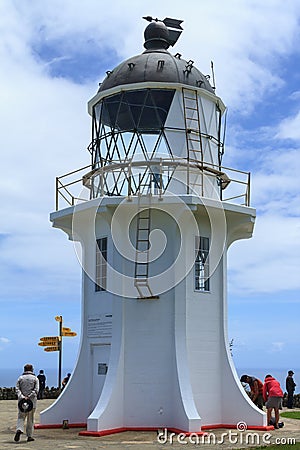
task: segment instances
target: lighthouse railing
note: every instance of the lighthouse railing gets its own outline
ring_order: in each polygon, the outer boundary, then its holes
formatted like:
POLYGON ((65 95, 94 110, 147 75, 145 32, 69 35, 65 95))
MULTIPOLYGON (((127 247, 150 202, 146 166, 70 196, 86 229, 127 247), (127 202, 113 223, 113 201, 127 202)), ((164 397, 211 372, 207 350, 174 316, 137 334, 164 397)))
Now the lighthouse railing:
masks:
POLYGON ((160 159, 116 161, 101 167, 96 164, 88 165, 56 178, 56 210, 60 209, 63 202, 65 206, 72 206, 79 202, 84 202, 96 198, 106 196, 124 196, 129 198, 136 195, 157 195, 161 198, 165 194, 171 193, 177 195, 182 195, 186 194, 217 198, 222 201, 241 204, 246 206, 250 206, 250 173, 226 167, 220 167, 206 162, 192 161, 182 158, 160 158, 160 159), (189 184, 186 182, 188 174, 189 184))

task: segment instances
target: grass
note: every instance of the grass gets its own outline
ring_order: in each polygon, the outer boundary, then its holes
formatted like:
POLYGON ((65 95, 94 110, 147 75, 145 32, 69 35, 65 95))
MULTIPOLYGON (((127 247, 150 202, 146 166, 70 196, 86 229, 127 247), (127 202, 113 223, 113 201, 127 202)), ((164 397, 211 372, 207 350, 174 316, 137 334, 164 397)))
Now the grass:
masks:
POLYGON ((300 419, 300 411, 286 411, 288 412, 284 412, 280 413, 280 417, 284 417, 294 419, 300 419))

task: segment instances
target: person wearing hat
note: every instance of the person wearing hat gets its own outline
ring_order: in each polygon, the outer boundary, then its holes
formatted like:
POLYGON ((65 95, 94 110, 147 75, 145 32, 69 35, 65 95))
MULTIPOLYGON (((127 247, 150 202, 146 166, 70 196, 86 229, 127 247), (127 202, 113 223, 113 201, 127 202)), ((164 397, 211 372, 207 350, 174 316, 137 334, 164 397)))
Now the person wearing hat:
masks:
POLYGON ((293 378, 294 373, 292 370, 288 370, 288 375, 286 379, 286 390, 288 394, 287 401, 287 407, 290 409, 294 408, 293 407, 293 401, 294 393, 296 385, 293 378))
POLYGON ((34 441, 33 435, 34 423, 34 415, 36 407, 37 401, 37 397, 39 390, 39 382, 38 378, 34 375, 33 370, 33 366, 30 364, 26 364, 24 367, 24 371, 22 375, 18 378, 16 385, 16 393, 18 397, 18 415, 16 431, 14 441, 17 442, 20 440, 20 436, 24 433, 24 429, 25 419, 27 419, 26 429, 27 441, 28 442, 34 441))
POLYGON ((38 375, 37 376, 37 377, 39 381, 39 391, 37 399, 43 399, 43 395, 46 385, 46 377, 44 373, 44 370, 40 370, 38 375))

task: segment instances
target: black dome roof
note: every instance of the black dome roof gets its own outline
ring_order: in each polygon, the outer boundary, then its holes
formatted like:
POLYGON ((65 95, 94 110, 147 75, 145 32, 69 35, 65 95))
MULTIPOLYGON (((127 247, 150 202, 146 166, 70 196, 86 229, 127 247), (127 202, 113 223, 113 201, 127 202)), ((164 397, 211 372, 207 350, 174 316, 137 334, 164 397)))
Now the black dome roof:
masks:
POLYGON ((158 21, 149 23, 144 33, 145 39, 144 45, 146 49, 143 53, 130 58, 124 61, 113 70, 109 72, 100 87, 98 93, 120 85, 147 82, 179 83, 203 88, 214 94, 214 90, 207 79, 197 68, 193 66, 193 61, 187 61, 181 58, 181 55, 177 54, 173 57, 167 50, 170 44, 169 37, 169 31, 164 23, 158 21))

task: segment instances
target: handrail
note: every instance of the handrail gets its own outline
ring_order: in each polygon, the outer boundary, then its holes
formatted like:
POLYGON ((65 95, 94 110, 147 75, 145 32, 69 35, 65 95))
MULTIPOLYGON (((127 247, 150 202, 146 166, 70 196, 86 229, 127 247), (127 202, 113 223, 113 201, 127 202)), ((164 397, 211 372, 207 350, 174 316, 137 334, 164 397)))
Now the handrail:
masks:
POLYGON ((112 162, 101 167, 95 167, 94 163, 75 170, 56 178, 56 211, 60 207, 59 202, 60 198, 70 206, 74 205, 76 200, 83 201, 105 195, 110 195, 114 196, 125 195, 129 196, 137 194, 141 195, 146 184, 155 184, 155 192, 161 198, 172 180, 176 180, 175 172, 186 172, 190 179, 192 184, 187 187, 187 192, 199 188, 199 195, 203 196, 205 192, 204 175, 216 180, 220 190, 220 200, 227 202, 241 198, 245 199, 243 205, 250 206, 250 173, 235 169, 197 160, 189 160, 182 158, 158 158, 150 160, 127 160, 112 162), (229 184, 232 188, 227 189, 232 193, 225 199, 223 193, 229 184), (199 175, 202 181, 195 181, 193 186, 193 179, 199 175), (137 182, 136 178, 139 172, 142 182, 137 182), (234 192, 240 184, 242 192, 234 192), (111 176, 113 180, 113 186, 109 185, 111 176), (157 168, 158 172, 153 172, 153 167, 157 168), (82 197, 83 190, 86 195, 82 197), (125 194, 124 189, 128 188, 125 194))

